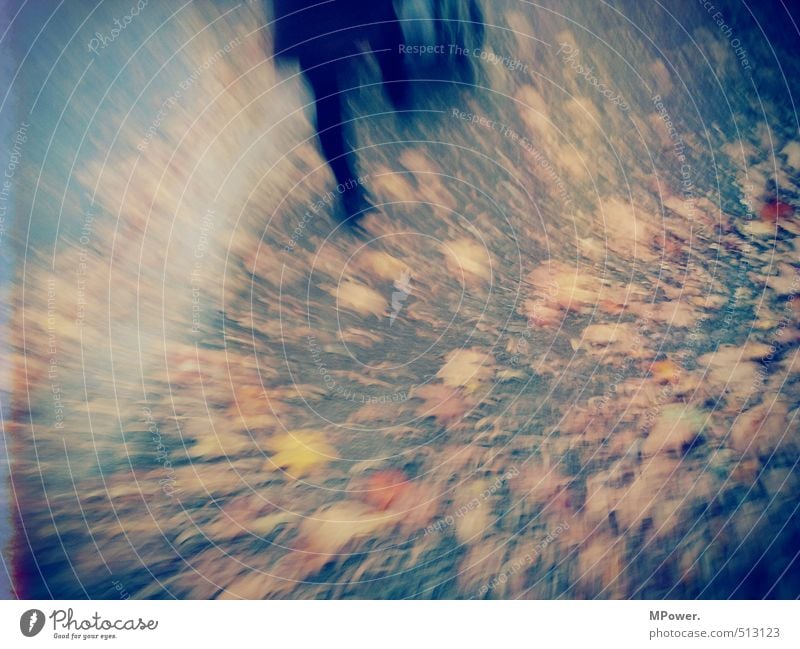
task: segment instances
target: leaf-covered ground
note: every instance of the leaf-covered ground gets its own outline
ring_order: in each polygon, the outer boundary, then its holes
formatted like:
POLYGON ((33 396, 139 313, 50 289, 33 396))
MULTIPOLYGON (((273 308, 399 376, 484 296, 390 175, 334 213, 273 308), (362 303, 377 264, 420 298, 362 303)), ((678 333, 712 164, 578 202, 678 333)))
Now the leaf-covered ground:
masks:
POLYGON ((84 28, 79 8, 42 36, 18 99, 31 125, 17 177, 17 220, 3 243, 13 268, 4 354, 3 427, 11 454, 14 586, 19 595, 72 597, 291 598, 461 598, 798 597, 797 507, 800 386, 800 138, 789 84, 798 68, 774 30, 776 17, 758 14, 767 32, 732 7, 722 13, 746 51, 748 70, 718 22, 700 8, 562 3, 549 8, 504 0, 486 8, 487 38, 474 85, 420 82, 409 115, 392 114, 370 58, 353 72, 350 102, 362 182, 381 208, 365 218, 363 235, 342 230, 331 218, 331 176, 317 150, 306 90, 295 69, 272 66, 269 34, 257 4, 186 7, 178 18, 152 6, 96 56, 86 52, 85 41, 114 17, 96 14, 84 28))

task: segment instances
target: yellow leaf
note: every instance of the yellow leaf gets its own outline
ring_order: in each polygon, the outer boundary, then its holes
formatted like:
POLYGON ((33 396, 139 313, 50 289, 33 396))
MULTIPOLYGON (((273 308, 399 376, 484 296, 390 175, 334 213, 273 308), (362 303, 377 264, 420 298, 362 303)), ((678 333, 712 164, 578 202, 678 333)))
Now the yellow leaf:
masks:
POLYGON ((443 250, 448 265, 453 273, 459 278, 463 273, 485 279, 489 279, 491 272, 491 262, 488 251, 480 245, 470 240, 463 239, 443 244, 443 250))
POLYGON ((311 430, 298 430, 289 432, 280 436, 268 445, 274 450, 269 462, 272 466, 286 471, 288 475, 295 478, 309 473, 315 468, 337 457, 336 450, 326 441, 321 433, 311 430))
POLYGON ((445 365, 437 372, 437 376, 441 378, 445 384, 451 387, 464 387, 469 391, 473 391, 479 383, 492 377, 494 371, 492 367, 494 360, 491 355, 476 349, 458 349, 449 353, 445 365))
POLYGON ((363 316, 374 315, 380 317, 385 313, 387 302, 386 298, 376 291, 365 284, 351 280, 345 280, 337 288, 336 295, 338 306, 348 308, 363 316))
POLYGON ((671 404, 664 407, 658 419, 642 445, 642 454, 651 455, 662 452, 681 452, 691 445, 703 429, 705 422, 705 415, 697 409, 692 407, 687 407, 683 404, 671 404))
POLYGON ((653 362, 651 369, 653 377, 660 383, 674 383, 678 382, 681 373, 681 369, 674 361, 667 359, 653 362))
POLYGON ((332 555, 341 551, 349 544, 356 540, 368 537, 392 520, 384 516, 376 515, 370 507, 356 503, 346 502, 340 502, 318 512, 304 521, 301 527, 302 535, 306 541, 310 551, 332 555))
POLYGON ((381 251, 370 250, 365 252, 362 261, 363 265, 382 280, 392 282, 401 277, 409 268, 406 264, 400 261, 388 253, 381 251))
POLYGON ((272 532, 279 525, 290 522, 297 517, 285 512, 278 512, 259 517, 248 526, 248 531, 261 536, 265 536, 272 532))

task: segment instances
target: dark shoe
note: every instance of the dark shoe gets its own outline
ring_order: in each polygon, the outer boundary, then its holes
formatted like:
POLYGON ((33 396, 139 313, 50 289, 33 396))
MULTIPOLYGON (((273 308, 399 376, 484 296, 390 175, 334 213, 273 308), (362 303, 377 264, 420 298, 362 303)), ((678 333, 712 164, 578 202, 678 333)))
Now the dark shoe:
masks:
POLYGON ((411 94, 411 83, 407 80, 396 80, 389 82, 385 82, 384 85, 385 90, 394 110, 398 112, 408 111, 412 107, 411 94))
POLYGON ((339 217, 342 223, 350 228, 360 230, 359 220, 368 212, 377 209, 369 199, 363 188, 356 187, 341 194, 339 205, 339 217))

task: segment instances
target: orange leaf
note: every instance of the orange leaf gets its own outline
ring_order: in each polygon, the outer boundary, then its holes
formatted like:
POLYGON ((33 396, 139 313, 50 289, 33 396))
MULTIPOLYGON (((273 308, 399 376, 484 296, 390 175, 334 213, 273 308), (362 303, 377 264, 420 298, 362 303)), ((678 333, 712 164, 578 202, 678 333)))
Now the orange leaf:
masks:
POLYGON ((764 220, 773 223, 790 218, 794 213, 794 209, 792 206, 777 200, 772 200, 762 206, 760 210, 760 217, 764 220))
POLYGON ((391 505, 401 494, 407 490, 410 484, 406 475, 401 471, 393 469, 389 469, 376 472, 369 477, 365 486, 366 491, 361 494, 362 499, 367 503, 375 507, 380 510, 387 510, 391 505))
POLYGON ((680 377, 680 368, 674 361, 666 359, 668 360, 655 361, 652 365, 651 369, 653 377, 660 383, 677 383, 680 377))
POLYGON ((414 412, 417 416, 434 417, 439 424, 446 425, 462 418, 474 405, 464 394, 462 390, 449 388, 441 384, 431 384, 415 390, 413 396, 421 399, 425 402, 414 412))

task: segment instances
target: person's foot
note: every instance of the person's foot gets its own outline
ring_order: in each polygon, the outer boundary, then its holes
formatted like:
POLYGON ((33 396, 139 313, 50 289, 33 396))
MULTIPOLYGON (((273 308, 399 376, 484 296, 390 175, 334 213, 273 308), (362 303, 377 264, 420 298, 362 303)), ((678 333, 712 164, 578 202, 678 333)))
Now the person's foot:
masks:
POLYGON ((411 99, 411 83, 407 80, 396 80, 389 82, 385 82, 384 85, 387 95, 395 111, 406 111, 410 109, 412 104, 411 99))
POLYGON ((456 80, 463 84, 474 85, 476 81, 475 69, 472 61, 470 61, 468 57, 458 57, 458 59, 455 67, 456 71, 456 80))
POLYGON ((356 187, 341 194, 341 198, 339 204, 339 217, 342 223, 348 227, 355 230, 361 230, 360 223, 361 218, 368 212, 376 209, 363 188, 356 187))

